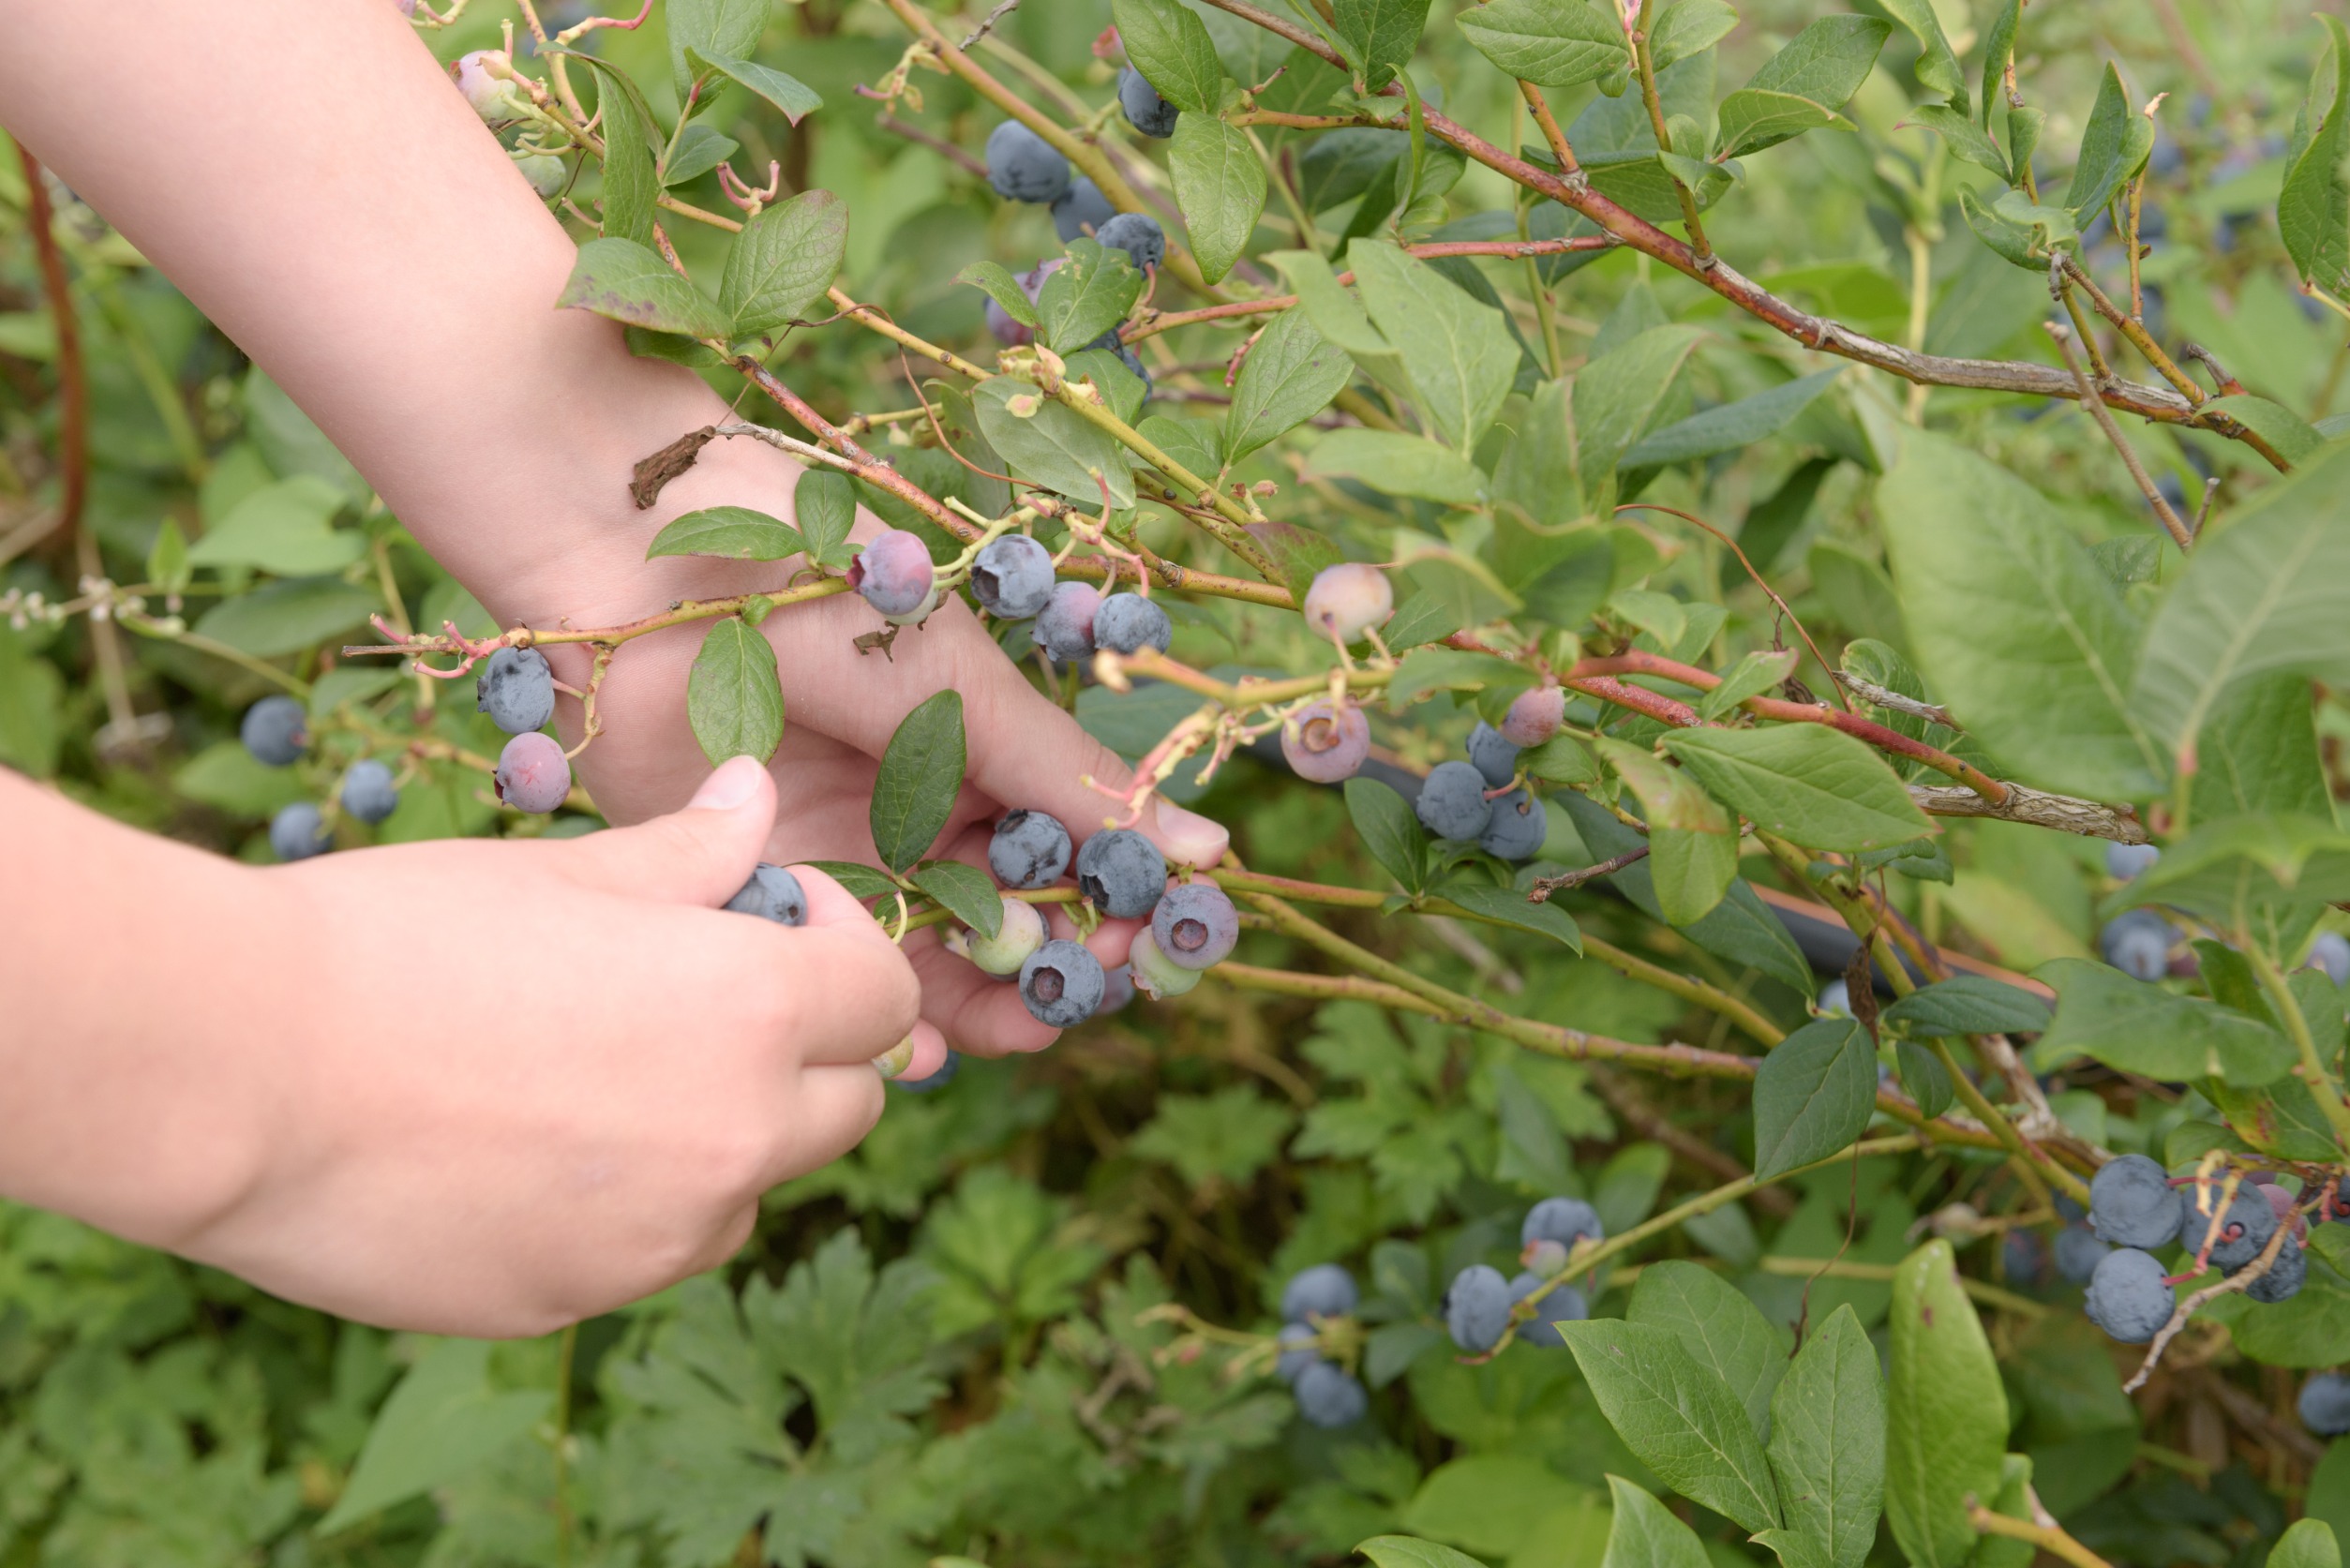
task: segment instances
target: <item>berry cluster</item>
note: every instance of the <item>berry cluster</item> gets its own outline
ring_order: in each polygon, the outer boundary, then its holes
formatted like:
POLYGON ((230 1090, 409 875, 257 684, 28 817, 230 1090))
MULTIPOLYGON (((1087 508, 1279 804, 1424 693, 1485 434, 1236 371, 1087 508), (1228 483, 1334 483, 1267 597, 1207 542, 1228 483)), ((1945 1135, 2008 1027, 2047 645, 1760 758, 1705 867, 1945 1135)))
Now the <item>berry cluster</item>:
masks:
POLYGON ((1139 592, 1102 593, 1089 582, 1055 580, 1053 555, 1032 537, 1010 533, 984 545, 974 559, 969 578, 973 596, 989 615, 1006 620, 1032 620, 1031 638, 1055 663, 1065 666, 1078 663, 1100 649, 1130 655, 1145 648, 1163 652, 1171 644, 1174 624, 1164 608, 1139 592))
MULTIPOLYGON (((304 755, 310 743, 307 709, 292 696, 275 695, 262 699, 247 709, 240 724, 240 739, 252 757, 269 767, 291 767, 304 755)), ((389 817, 398 805, 399 792, 393 770, 380 760, 363 757, 346 769, 337 796, 341 813, 361 823, 374 826, 389 817)), ((320 806, 306 800, 286 805, 274 814, 268 832, 273 851, 282 862, 312 858, 333 848, 333 833, 320 806)))
POLYGON ((1351 1276, 1338 1264, 1321 1264, 1307 1269, 1289 1279, 1283 1290, 1280 1311, 1285 1323, 1279 1336, 1278 1374, 1290 1384, 1303 1419, 1316 1426, 1340 1427, 1360 1420, 1368 1411, 1370 1396, 1359 1380, 1322 1351, 1321 1323, 1351 1316, 1358 1304, 1358 1292, 1351 1276))
POLYGON ((1504 860, 1523 861, 1539 853, 1548 829, 1543 806, 1517 778, 1519 751, 1549 740, 1564 722, 1564 694, 1561 687, 1542 685, 1515 698, 1498 728, 1479 722, 1466 741, 1469 760, 1442 763, 1428 774, 1415 807, 1421 824, 1437 838, 1475 844, 1486 852, 1504 860))
POLYGON ((1561 1196, 1534 1203, 1520 1222, 1520 1272, 1509 1278, 1489 1264, 1473 1264, 1461 1270, 1447 1288, 1440 1307, 1453 1342, 1465 1352, 1482 1355, 1493 1350, 1509 1328, 1519 1304, 1549 1285, 1516 1337, 1538 1348, 1563 1348, 1565 1343, 1557 1324, 1587 1318, 1589 1309, 1582 1292, 1572 1286, 1549 1284, 1566 1267, 1579 1242, 1604 1240, 1605 1228, 1595 1209, 1584 1200, 1561 1196))
POLYGON ((2223 1185, 2208 1178, 2189 1178, 2190 1197, 2153 1158, 2135 1154, 2121 1156, 2103 1166, 2092 1179, 2086 1232, 2070 1225, 2059 1234, 2057 1255, 2059 1271, 2076 1280, 2087 1267, 2086 1310, 2090 1320, 2118 1341, 2141 1344, 2152 1340, 2175 1313, 2174 1282, 2199 1273, 2206 1262, 2231 1276, 2252 1265, 2267 1250, 2281 1227, 2290 1227, 2270 1264, 2243 1292, 2253 1301, 2274 1306, 2299 1292, 2308 1272, 2302 1243, 2308 1226, 2292 1193, 2263 1172, 2222 1202, 2223 1185), (2173 1277, 2154 1253, 2176 1243, 2185 1255, 2181 1275, 2173 1277))

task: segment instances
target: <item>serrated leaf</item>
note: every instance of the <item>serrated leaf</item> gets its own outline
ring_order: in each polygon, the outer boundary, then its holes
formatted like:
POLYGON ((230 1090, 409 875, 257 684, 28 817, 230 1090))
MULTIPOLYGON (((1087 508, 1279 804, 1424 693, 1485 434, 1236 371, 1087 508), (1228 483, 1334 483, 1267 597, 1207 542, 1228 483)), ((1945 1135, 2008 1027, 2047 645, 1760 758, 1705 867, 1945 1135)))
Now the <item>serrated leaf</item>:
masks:
POLYGON ((1962 1288, 1949 1243, 1938 1238, 1912 1253, 1896 1267, 1890 1320, 1892 1340, 1885 1510, 1893 1536, 1915 1568, 1957 1568, 1975 1546, 1976 1533, 1968 1521, 1967 1500, 1993 1497, 1999 1488, 2009 1422, 2008 1403, 1998 1370, 1972 1304, 1962 1288))
POLYGON ((2108 60, 2083 138, 2073 174, 2062 204, 2075 215, 2075 222, 2085 226, 2103 209, 2147 161, 2154 142, 2153 121, 2133 110, 2117 67, 2108 60))
POLYGON ((2052 1017, 2047 1004, 2033 993, 1982 976, 1964 975, 1920 988, 1888 1007, 1881 1017, 1884 1023, 1901 1025, 1913 1035, 1927 1037, 1995 1033, 2035 1033, 2046 1030, 2052 1017))
POLYGON ((736 238, 722 275, 719 305, 733 320, 732 335, 745 336, 768 332, 796 319, 827 291, 844 261, 847 238, 848 208, 832 192, 808 190, 758 213, 736 238))
POLYGON ((1214 115, 1223 97, 1224 73, 1212 38, 1200 17, 1175 0, 1113 0, 1112 15, 1129 60, 1167 102, 1190 114, 1214 115))
POLYGON ((1426 842, 1411 805, 1394 789, 1377 781, 1357 776, 1347 780, 1342 790, 1348 812, 1367 852, 1408 891, 1418 892, 1426 886, 1426 842))
POLYGON ((828 569, 845 568, 852 553, 846 546, 855 521, 855 492, 847 477, 831 469, 804 469, 795 485, 793 502, 795 522, 812 559, 828 569))
POLYGON ((1401 361, 1416 399, 1435 436, 1468 456, 1489 426, 1514 385, 1520 353, 1499 311, 1478 301, 1424 261, 1382 240, 1356 239, 1347 252, 1365 309, 1401 361))
POLYGON ((1461 11, 1457 24, 1467 40, 1505 74, 1551 88, 1564 88, 1629 70, 1629 55, 1621 23, 1587 0, 1493 0, 1461 11))
POLYGON ((1748 652, 1723 678, 1719 685, 1702 696, 1697 708, 1699 717, 1712 722, 1747 699, 1777 688, 1791 674, 1800 656, 1794 650, 1759 650, 1748 652))
POLYGON ((908 878, 927 895, 985 938, 993 940, 1001 931, 1003 912, 1001 896, 987 874, 960 861, 942 860, 917 867, 908 878))
POLYGON ((1040 323, 1036 302, 1030 300, 1012 274, 1000 263, 988 260, 981 260, 965 265, 956 276, 956 280, 981 289, 1010 316, 1021 324, 1033 328, 1040 323))
POLYGON ((1767 1451, 1786 1513, 1786 1529, 1762 1533, 1757 1540, 1778 1554, 1786 1568, 1861 1568, 1874 1545, 1885 1478, 1886 1406, 1878 1356, 1850 1304, 1840 1305, 1806 1340, 1772 1397, 1773 1430, 1767 1451))
POLYGON ((1596 1320, 1558 1324, 1601 1409, 1631 1452, 1678 1492, 1756 1532, 1781 1524, 1776 1489, 1762 1449, 1737 1398, 1720 1379, 1696 1363, 1670 1330, 1621 1321, 1596 1320))
POLYGON ((1208 113, 1184 113, 1178 117, 1168 154, 1177 204, 1183 217, 1203 277, 1211 284, 1221 280, 1245 250, 1265 203, 1267 188, 1265 170, 1244 133, 1208 113))
POLYGON ((1755 1305, 1720 1276, 1691 1262, 1669 1261, 1648 1265, 1636 1283, 1625 1315, 1631 1322, 1668 1329, 1696 1362, 1715 1374, 1741 1402, 1759 1438, 1770 1436, 1772 1397, 1788 1367, 1791 1345, 1787 1331, 1768 1322, 1755 1305))
POLYGON ((928 851, 950 818, 964 778, 966 760, 962 697, 950 689, 936 694, 911 710, 894 731, 876 773, 870 811, 871 834, 885 865, 903 874, 928 851))
POLYGON ((651 250, 625 238, 598 238, 582 246, 556 306, 581 308, 638 328, 698 338, 726 336, 730 319, 651 250))
POLYGON ((1875 1105, 1876 1061, 1864 1029, 1852 1019, 1828 1018, 1805 1024, 1774 1046, 1758 1071, 1753 1093, 1757 1176, 1767 1177, 1830 1157, 1851 1144, 1865 1127, 1875 1105))
POLYGON ((1895 1042, 1896 1063, 1901 1084, 1927 1118, 1938 1117, 1949 1106, 1954 1096, 1954 1085, 1938 1053, 1914 1040, 1904 1038, 1895 1042))
POLYGON ((1096 475, 1108 484, 1114 508, 1126 509, 1134 505, 1132 470, 1123 448, 1097 426, 1058 403, 1044 399, 1035 387, 1005 377, 983 381, 972 391, 973 408, 983 436, 1021 476, 1088 507, 1100 508, 1102 493, 1096 475), (1014 411, 1014 399, 1033 400, 1034 411, 1025 417, 1014 411))
POLYGON ((1440 888, 1440 895, 1487 922, 1510 927, 1550 938, 1579 954, 1581 946, 1579 928, 1566 911, 1549 903, 1530 903, 1522 892, 1478 882, 1460 881, 1440 888))
POLYGON ((1722 799, 1763 829, 1813 848, 1861 851, 1904 843, 1935 830, 1881 755, 1861 740, 1823 724, 1797 724, 1745 729, 1706 728, 1681 730, 1665 739, 1664 744, 1716 799, 1722 799))
POLYGON ((1126 318, 1146 283, 1123 250, 1106 247, 1086 237, 1070 243, 1067 261, 1047 277, 1038 299, 1037 321, 1046 345, 1064 357, 1093 345, 1102 335, 1126 318))
POLYGON ((748 60, 689 49, 685 57, 699 75, 705 70, 717 72, 758 96, 780 112, 796 127, 804 117, 821 108, 824 100, 815 90, 789 75, 748 60))
POLYGON ((1301 308, 1292 307, 1268 323, 1243 365, 1223 424, 1225 461, 1235 463, 1326 408, 1352 378, 1354 366, 1344 351, 1323 336, 1301 308))
POLYGON ((777 560, 804 552, 808 545, 798 530, 779 519, 745 507, 723 506, 699 510, 681 516, 661 530, 647 550, 647 559, 666 556, 697 555, 748 560, 777 560))
POLYGON ((729 616, 713 622, 688 673, 687 713, 695 737, 713 767, 738 755, 750 755, 763 763, 771 758, 783 737, 786 712, 773 647, 740 617, 729 616))
POLYGON ((2293 1049, 2282 1035, 2266 1024, 2201 998, 2184 996, 2139 981, 2103 963, 2062 958, 2043 966, 2036 975, 2058 992, 2057 1014, 2029 1053, 2036 1070, 2046 1071, 2084 1055, 2122 1070, 2174 1083, 2216 1077, 2239 1086, 2253 1087, 2276 1081, 2293 1065, 2293 1049))

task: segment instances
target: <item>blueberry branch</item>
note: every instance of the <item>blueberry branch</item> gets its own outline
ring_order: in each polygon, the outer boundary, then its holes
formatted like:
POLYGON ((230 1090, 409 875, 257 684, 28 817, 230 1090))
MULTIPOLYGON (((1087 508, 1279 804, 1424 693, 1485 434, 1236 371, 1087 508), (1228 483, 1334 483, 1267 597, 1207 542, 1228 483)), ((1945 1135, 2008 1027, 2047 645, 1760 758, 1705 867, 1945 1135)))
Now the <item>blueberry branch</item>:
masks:
POLYGON ((2114 1568, 2111 1564, 2064 1531, 2053 1518, 2047 1518, 2035 1495, 2032 1500, 2035 1513, 2043 1516, 2043 1522, 2020 1520, 1986 1508, 1970 1498, 1967 1501, 1969 1525, 1980 1533, 1993 1534, 2026 1542, 2078 1568, 2114 1568))
POLYGON ((2247 939, 2237 944, 2252 963, 2273 1009, 2300 1058, 2293 1071, 2301 1078, 2326 1114, 2338 1144, 2350 1151, 2350 1104, 2345 1104, 2342 1087, 2327 1067, 2307 1021, 2276 963, 2258 942, 2247 939))

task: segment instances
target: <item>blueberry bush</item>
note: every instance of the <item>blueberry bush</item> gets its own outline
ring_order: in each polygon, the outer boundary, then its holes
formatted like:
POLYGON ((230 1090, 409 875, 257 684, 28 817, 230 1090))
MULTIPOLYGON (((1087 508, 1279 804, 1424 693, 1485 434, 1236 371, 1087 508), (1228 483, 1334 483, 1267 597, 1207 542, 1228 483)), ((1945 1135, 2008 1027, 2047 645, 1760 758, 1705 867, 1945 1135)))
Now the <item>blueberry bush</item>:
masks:
MULTIPOLYGON (((598 687, 639 637, 698 638, 686 716, 710 757, 773 754, 789 718, 764 620, 833 593, 864 598, 875 661, 953 599, 1136 772, 1090 822, 1010 812, 979 865, 931 854, 964 772, 962 699, 940 691, 905 715, 876 784, 870 859, 827 865, 902 942, 942 942, 1071 1032, 1051 1053, 903 1081, 861 1149, 772 1193, 758 1235, 727 1268, 540 1342, 440 1340, 345 1324, 42 1213, 0 1207, 0 1565, 519 1565, 1593 1564, 2336 1564, 2350 1518, 2349 900, 2350 566, 2350 30, 2273 0, 1856 0, 1849 12, 1773 0, 1005 0, 981 16, 910 0, 672 0, 628 18, 541 0, 415 0, 402 9, 580 248, 562 297, 724 389, 739 411, 607 477, 647 508, 711 441, 764 441, 805 464, 789 518, 723 506, 677 517, 648 550, 772 562, 771 587, 605 626, 491 624, 298 410, 94 215, 27 159, 0 166, 0 759, 121 818, 260 861, 451 834, 576 834, 601 822, 570 761, 599 737, 598 687), (1223 864, 1171 868, 1132 825, 1159 795, 1232 827, 1223 864), (1049 934, 1044 906, 1148 922, 1120 969, 1049 934), (589 648, 588 683, 559 686, 540 648, 589 648)), ((729 907, 796 924, 800 884, 764 866, 729 907)))

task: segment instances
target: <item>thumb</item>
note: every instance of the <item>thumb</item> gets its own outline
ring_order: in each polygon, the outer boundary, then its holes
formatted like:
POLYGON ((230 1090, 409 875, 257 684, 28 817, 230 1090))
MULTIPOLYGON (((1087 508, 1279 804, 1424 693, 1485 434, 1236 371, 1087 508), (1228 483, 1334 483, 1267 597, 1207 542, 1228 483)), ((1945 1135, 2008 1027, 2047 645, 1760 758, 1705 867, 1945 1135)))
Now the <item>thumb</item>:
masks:
POLYGON ((738 754, 711 773, 681 810, 629 827, 591 834, 567 844, 566 872, 578 883, 620 895, 711 907, 721 905, 741 889, 760 858, 772 828, 776 803, 775 785, 766 768, 754 757, 738 754))

